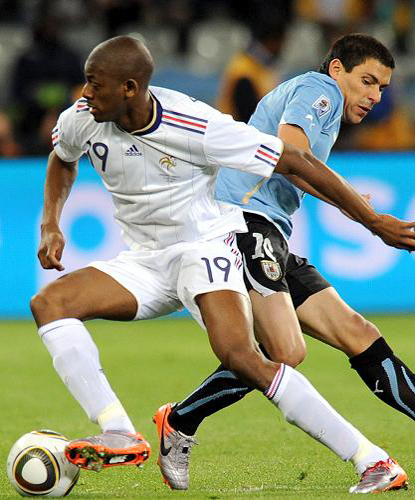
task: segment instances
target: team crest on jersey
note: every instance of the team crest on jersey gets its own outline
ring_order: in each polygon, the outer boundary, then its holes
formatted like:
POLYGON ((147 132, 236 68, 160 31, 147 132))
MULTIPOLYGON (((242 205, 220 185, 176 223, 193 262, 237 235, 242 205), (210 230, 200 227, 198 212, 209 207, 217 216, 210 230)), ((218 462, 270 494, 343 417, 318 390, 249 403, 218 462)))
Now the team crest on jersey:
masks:
POLYGON ((281 278, 282 274, 280 266, 278 263, 270 260, 262 260, 261 263, 262 269, 267 278, 268 278, 273 281, 277 281, 281 278))
POLYGON ((324 115, 330 111, 331 107, 331 103, 329 98, 324 95, 321 95, 311 106, 317 110, 318 117, 320 117, 324 115))
POLYGON ((167 170, 167 172, 171 172, 176 165, 176 161, 175 158, 169 155, 165 155, 167 156, 162 157, 159 161, 160 166, 165 167, 167 170))

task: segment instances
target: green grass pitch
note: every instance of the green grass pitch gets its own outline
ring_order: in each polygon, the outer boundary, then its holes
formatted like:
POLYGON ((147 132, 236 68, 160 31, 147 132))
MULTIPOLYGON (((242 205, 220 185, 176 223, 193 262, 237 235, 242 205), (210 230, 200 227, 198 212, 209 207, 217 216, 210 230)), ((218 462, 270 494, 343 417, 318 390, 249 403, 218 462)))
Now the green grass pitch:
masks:
MULTIPOLYGON (((327 449, 284 421, 278 411, 259 393, 249 395, 239 403, 206 420, 198 431, 199 446, 194 446, 191 462, 191 486, 188 492, 171 492, 161 482, 157 464, 157 436, 152 416, 157 407, 166 402, 181 399, 218 365, 210 350, 206 336, 194 321, 183 319, 132 323, 92 322, 88 325, 100 349, 102 363, 113 386, 139 431, 152 443, 154 452, 142 470, 132 467, 118 467, 98 473, 82 471, 78 484, 69 497, 73 499, 141 498, 145 499, 178 497, 214 499, 229 498, 348 498, 348 487, 357 481, 351 464, 342 462, 327 449)), ((5 471, 6 457, 13 442, 22 434, 33 429, 48 428, 64 433, 69 438, 81 437, 96 433, 97 428, 89 422, 53 370, 49 356, 38 338, 33 322, 0 322, 1 353, 0 499, 19 497, 9 484, 5 471)), ((405 467, 414 486, 407 491, 388 493, 388 498, 415 498, 414 422, 377 400, 349 367, 349 363, 344 355, 313 340, 308 341, 308 357, 300 369, 341 414, 354 424, 370 439, 386 449, 405 467)), ((372 317, 399 356, 413 369, 415 365, 414 316, 372 317)))

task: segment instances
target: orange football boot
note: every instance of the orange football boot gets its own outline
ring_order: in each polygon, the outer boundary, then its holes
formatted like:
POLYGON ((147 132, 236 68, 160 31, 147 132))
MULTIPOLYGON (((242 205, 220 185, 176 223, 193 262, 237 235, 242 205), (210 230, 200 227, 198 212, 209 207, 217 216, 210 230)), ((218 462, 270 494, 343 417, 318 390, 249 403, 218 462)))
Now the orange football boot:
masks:
POLYGON ((139 433, 131 434, 120 431, 108 431, 98 435, 72 441, 65 447, 65 455, 70 462, 79 467, 88 470, 99 471, 103 468, 125 465, 135 465, 139 466, 149 457, 151 450, 150 444, 139 433))

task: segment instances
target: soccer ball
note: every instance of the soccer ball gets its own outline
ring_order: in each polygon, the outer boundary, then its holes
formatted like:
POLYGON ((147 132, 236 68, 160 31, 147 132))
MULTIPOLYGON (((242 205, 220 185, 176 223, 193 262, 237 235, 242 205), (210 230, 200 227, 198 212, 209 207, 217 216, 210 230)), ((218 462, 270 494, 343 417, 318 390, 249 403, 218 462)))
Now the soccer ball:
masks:
POLYGON ((27 433, 20 437, 10 450, 7 461, 7 473, 10 481, 19 494, 23 496, 49 496, 60 497, 68 494, 75 485, 79 477, 80 469, 68 461, 65 456, 64 451, 68 441, 63 435, 49 430, 41 430, 27 433))

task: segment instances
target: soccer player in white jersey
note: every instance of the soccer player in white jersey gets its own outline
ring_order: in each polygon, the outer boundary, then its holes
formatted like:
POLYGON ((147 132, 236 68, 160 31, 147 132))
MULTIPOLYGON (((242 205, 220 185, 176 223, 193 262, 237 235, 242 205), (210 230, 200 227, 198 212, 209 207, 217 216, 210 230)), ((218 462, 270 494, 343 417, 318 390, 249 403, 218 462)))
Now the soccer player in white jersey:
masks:
POLYGON ((171 312, 184 305, 207 332, 212 349, 222 363, 250 386, 259 390, 292 421, 312 436, 318 436, 322 426, 327 430, 320 440, 345 460, 351 460, 360 471, 370 462, 387 459, 387 453, 368 441, 329 406, 303 376, 288 366, 267 360, 256 345, 250 317, 250 306, 242 276, 240 254, 235 243, 235 233, 247 230, 239 207, 216 202, 213 195, 215 175, 221 165, 268 177, 275 171, 301 177, 390 245, 415 249, 414 223, 403 222, 391 216, 377 214, 348 184, 312 155, 283 144, 280 139, 233 120, 210 107, 178 92, 148 86, 153 68, 152 59, 147 49, 135 39, 122 35, 101 43, 90 54, 85 65, 86 82, 82 98, 60 116, 53 132, 54 151, 49 156, 45 188, 39 257, 42 267, 63 270, 61 260, 64 247, 64 237, 59 227, 60 215, 76 176, 78 160, 85 152, 113 198, 116 219, 130 248, 107 262, 93 262, 87 267, 66 275, 43 288, 30 302, 42 341, 53 358, 53 365, 70 392, 101 431, 98 435, 72 441, 66 449, 67 459, 83 468, 97 470, 106 467, 141 463, 149 456, 150 446, 136 430, 110 385, 101 367, 97 348, 84 324, 87 319, 136 320, 152 318, 171 312), (316 418, 313 424, 303 422, 298 400, 299 393, 308 399, 316 418))
MULTIPOLYGON (((290 178, 275 173, 265 182, 261 179, 256 190, 251 191, 249 199, 244 198, 245 189, 251 177, 241 172, 222 169, 217 177, 216 194, 218 199, 239 205, 243 209, 249 232, 237 235, 238 246, 243 256, 245 280, 252 301, 256 335, 271 359, 296 367, 305 356, 305 345, 301 330, 343 351, 368 387, 385 403, 415 419, 415 375, 393 352, 376 327, 348 306, 334 289, 305 258, 291 254, 287 243, 292 231, 291 216, 300 206, 304 194, 300 179, 290 178)), ((337 138, 342 121, 357 125, 380 100, 383 89, 389 84, 394 66, 394 60, 388 49, 373 37, 363 34, 348 34, 333 43, 318 72, 312 71, 297 76, 279 85, 260 101, 249 123, 263 132, 280 136, 283 140, 304 150, 311 150, 321 161, 326 161, 337 138)), ((162 406, 154 417, 160 432, 163 421, 169 444, 178 433, 192 437, 204 418, 238 401, 253 389, 236 379, 230 371, 221 366, 179 404, 162 406)), ((181 455, 177 452, 159 460, 163 474, 169 476, 171 485, 182 489, 188 478, 188 470, 182 465, 189 462, 188 454, 174 466, 174 457, 181 455)), ((396 483, 378 481, 382 469, 385 476, 396 477, 393 461, 376 466, 368 471, 358 487, 359 492, 369 484, 373 490, 393 489, 396 483)), ((180 444, 183 438, 179 437, 177 450, 185 449, 180 444)), ((397 483, 403 478, 395 477, 397 483)))

